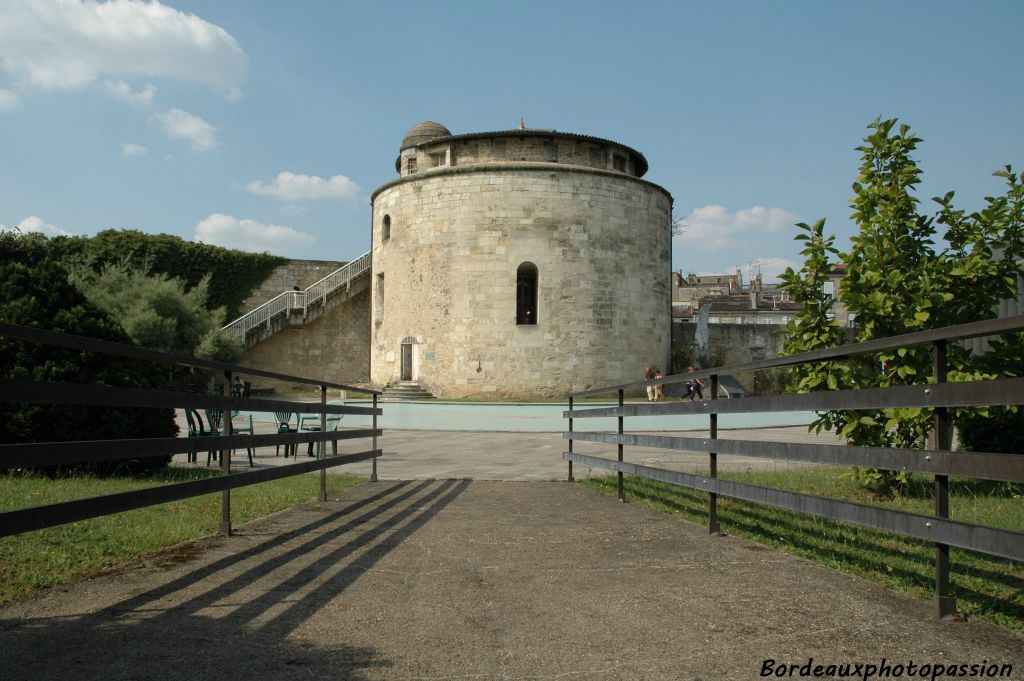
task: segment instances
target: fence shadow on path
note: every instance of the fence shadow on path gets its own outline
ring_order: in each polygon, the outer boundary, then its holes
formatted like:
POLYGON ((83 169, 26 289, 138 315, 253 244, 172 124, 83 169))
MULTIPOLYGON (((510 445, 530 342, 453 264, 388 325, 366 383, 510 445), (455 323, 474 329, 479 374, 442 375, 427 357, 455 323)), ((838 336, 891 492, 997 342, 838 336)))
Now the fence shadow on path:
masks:
MULTIPOLYGON (((339 645, 322 646, 288 637, 465 490, 468 481, 437 481, 381 483, 382 490, 298 527, 277 532, 273 523, 244 528, 230 542, 253 542, 245 549, 218 557, 215 544, 206 558, 200 550, 195 561, 180 562, 169 570, 169 580, 126 598, 97 593, 97 600, 107 603, 90 612, 2 619, 0 625, 6 679, 43 679, 84 681, 90 679, 292 679, 326 678, 355 681, 380 677, 391 664, 372 647, 339 645)), ((78 587, 103 589, 105 583, 121 580, 97 580, 78 587)), ((311 505, 311 512, 321 512, 323 507, 311 505)))

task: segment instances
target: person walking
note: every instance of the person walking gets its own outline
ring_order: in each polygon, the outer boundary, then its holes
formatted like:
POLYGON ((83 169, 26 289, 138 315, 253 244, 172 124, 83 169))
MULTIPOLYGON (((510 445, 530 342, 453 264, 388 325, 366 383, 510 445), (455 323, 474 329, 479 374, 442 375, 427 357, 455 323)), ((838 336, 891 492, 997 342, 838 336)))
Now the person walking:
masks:
MULTIPOLYGON (((686 391, 684 395, 680 397, 680 401, 688 397, 689 397, 692 402, 695 396, 700 399, 703 399, 702 391, 703 383, 696 377, 686 379, 685 383, 686 391)), ((693 366, 689 366, 686 373, 693 373, 695 370, 693 366)))
MULTIPOLYGON (((650 364, 647 368, 644 374, 644 381, 650 381, 657 377, 660 377, 660 372, 655 364, 650 364)), ((646 389, 648 400, 649 402, 656 401, 658 394, 658 389, 660 386, 647 385, 646 389)))

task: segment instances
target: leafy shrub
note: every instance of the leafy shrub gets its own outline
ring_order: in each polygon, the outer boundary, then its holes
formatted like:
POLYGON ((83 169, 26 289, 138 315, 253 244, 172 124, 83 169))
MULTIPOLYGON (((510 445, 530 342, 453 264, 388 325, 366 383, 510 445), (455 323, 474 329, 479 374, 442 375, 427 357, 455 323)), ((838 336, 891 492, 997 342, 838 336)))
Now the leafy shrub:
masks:
POLYGON ((1024 413, 1019 409, 1012 411, 1006 408, 992 408, 988 415, 974 414, 962 417, 957 421, 957 427, 961 449, 970 451, 1024 454, 1024 413))
POLYGON ((197 285, 187 290, 184 281, 164 274, 151 274, 148 270, 122 262, 104 265, 98 274, 90 267, 78 266, 71 273, 70 280, 89 301, 118 321, 135 344, 155 350, 235 363, 244 352, 240 339, 221 328, 224 324, 225 314, 223 307, 210 310, 207 306, 210 277, 203 277, 197 285))
MULTIPOLYGON (((9 323, 103 340, 130 343, 130 339, 116 322, 85 299, 68 281, 68 273, 50 253, 46 239, 38 235, 22 235, 0 232, 0 318, 9 323)), ((161 409, 0 403, 0 443, 45 442, 175 436, 177 432, 172 409, 161 409)), ((166 381, 160 366, 145 362, 115 358, 106 355, 0 338, 0 376, 13 379, 141 388, 161 388, 166 381)), ((53 475, 82 470, 100 475, 116 472, 138 474, 166 466, 171 457, 159 456, 127 461, 100 461, 68 467, 48 467, 43 471, 53 475)))

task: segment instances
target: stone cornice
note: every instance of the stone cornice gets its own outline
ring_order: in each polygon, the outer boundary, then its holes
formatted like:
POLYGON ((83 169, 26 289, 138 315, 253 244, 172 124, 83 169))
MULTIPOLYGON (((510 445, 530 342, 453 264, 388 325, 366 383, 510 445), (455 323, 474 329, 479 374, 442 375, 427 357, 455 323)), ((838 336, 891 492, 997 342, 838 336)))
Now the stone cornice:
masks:
POLYGON ((471 164, 429 169, 418 173, 397 178, 377 188, 370 197, 371 206, 381 192, 401 184, 450 175, 481 173, 486 172, 553 172, 591 174, 632 182, 647 186, 665 194, 670 202, 674 201, 672 195, 663 187, 647 180, 616 171, 595 168, 591 167, 553 162, 539 162, 507 161, 505 162, 471 164))

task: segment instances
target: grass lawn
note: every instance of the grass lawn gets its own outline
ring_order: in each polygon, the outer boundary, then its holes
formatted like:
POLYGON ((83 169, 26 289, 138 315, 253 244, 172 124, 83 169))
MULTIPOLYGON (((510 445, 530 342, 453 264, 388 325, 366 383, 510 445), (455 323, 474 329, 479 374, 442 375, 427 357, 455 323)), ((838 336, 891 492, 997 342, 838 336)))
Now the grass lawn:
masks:
MULTIPOLYGON (((757 541, 928 600, 934 596, 934 545, 882 532, 719 496, 719 519, 722 531, 757 541)), ((959 611, 1024 633, 1024 564, 959 549, 951 548, 952 584, 959 611)), ((934 514, 929 483, 925 477, 915 478, 907 494, 881 500, 845 475, 847 469, 815 468, 722 473, 722 478, 750 484, 771 487, 922 514, 934 514)), ((1018 485, 952 479, 951 484, 951 517, 961 521, 1024 532, 1024 491, 1018 485)), ((627 475, 624 482, 627 499, 702 524, 707 524, 707 493, 627 475)), ((615 476, 579 481, 586 486, 612 495, 616 492, 615 476)))
MULTIPOLYGON (((134 558, 157 552, 170 546, 216 532, 220 522, 221 492, 210 494, 13 536, 0 538, 0 603, 5 603, 37 589, 58 585, 134 558)), ((54 479, 16 474, 0 475, 0 510, 10 510, 132 490, 217 475, 215 471, 200 469, 169 468, 144 478, 98 478, 83 476, 54 479)), ((232 490, 232 523, 236 525, 314 499, 319 490, 319 472, 314 472, 232 490)), ((328 474, 328 493, 333 494, 365 480, 357 476, 328 474)))

